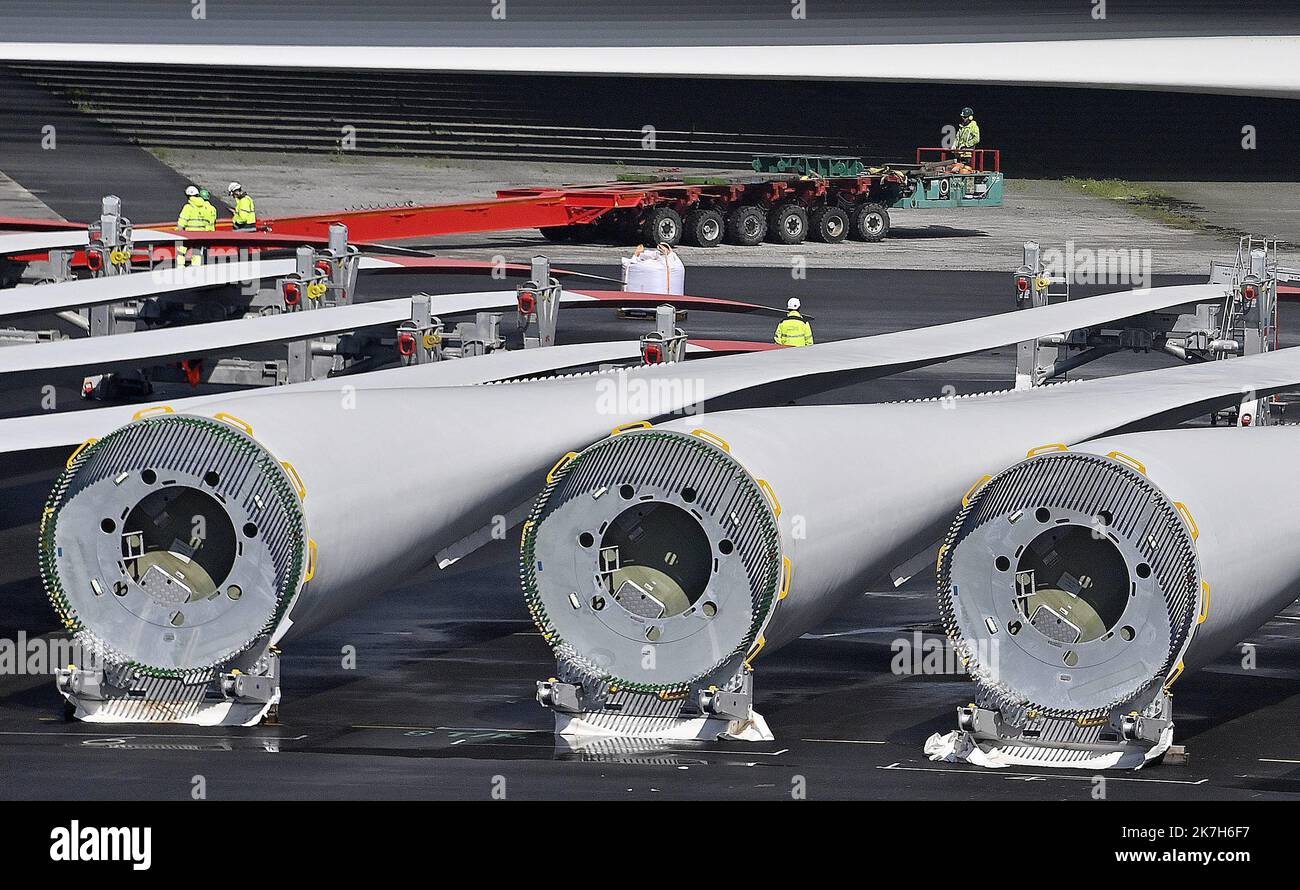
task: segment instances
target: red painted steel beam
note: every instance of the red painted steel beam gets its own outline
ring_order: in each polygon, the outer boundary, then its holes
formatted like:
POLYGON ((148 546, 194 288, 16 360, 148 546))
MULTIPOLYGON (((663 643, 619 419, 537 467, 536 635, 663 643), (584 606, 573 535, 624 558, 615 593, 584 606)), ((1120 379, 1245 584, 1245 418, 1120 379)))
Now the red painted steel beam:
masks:
POLYGON ((704 339, 689 338, 689 343, 711 350, 712 354, 723 353, 742 353, 766 351, 789 348, 785 346, 771 342, 732 340, 704 339))
POLYGON ((264 220, 274 233, 316 237, 326 236, 330 223, 341 222, 348 226, 350 240, 365 241, 428 237, 440 235, 560 226, 592 220, 600 215, 599 208, 572 202, 565 195, 546 194, 537 196, 461 203, 407 207, 396 207, 264 220))
POLYGON ((66 231, 86 228, 85 224, 56 220, 51 220, 24 218, 0 217, 0 231, 13 232, 54 231, 66 231))

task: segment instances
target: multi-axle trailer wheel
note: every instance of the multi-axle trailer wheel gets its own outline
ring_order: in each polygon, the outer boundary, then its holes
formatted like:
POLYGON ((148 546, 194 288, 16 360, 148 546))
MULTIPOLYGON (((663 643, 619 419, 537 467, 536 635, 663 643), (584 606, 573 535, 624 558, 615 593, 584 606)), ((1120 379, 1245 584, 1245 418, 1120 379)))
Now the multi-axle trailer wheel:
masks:
POLYGON ((846 207, 826 204, 809 208, 798 202, 788 201, 769 208, 758 204, 738 204, 729 208, 696 206, 687 208, 684 213, 665 205, 656 205, 642 211, 616 210, 594 223, 541 229, 543 236, 552 241, 600 241, 624 244, 684 244, 700 247, 715 247, 725 242, 733 245, 756 246, 766 241, 777 244, 796 245, 808 240, 830 244, 841 243, 848 238, 869 242, 882 241, 890 230, 890 217, 885 205, 868 201, 846 207))

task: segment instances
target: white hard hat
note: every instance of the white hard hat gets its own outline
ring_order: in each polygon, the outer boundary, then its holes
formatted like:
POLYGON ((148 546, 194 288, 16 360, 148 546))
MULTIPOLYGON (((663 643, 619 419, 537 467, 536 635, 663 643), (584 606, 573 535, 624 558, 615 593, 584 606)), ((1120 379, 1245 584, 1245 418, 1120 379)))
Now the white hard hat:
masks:
POLYGON ((185 191, 185 195, 191 197, 198 196, 199 191, 196 185, 191 185, 186 187, 185 191))
POLYGON ((231 182, 228 186, 228 194, 233 194, 238 191, 242 191, 242 185, 238 182, 231 182))
POLYGON ((801 305, 801 301, 797 298, 790 298, 787 303, 787 309, 790 311, 795 311, 799 309, 801 305))

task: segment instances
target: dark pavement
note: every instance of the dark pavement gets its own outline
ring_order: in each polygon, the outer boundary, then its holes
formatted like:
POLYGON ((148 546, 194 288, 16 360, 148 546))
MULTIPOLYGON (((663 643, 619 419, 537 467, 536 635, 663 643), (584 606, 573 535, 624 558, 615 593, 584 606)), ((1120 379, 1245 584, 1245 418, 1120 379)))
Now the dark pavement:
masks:
MULTIPOLYGON (((971 686, 957 676, 896 676, 889 670, 893 640, 939 633, 931 576, 918 577, 899 591, 861 595, 820 629, 762 661, 757 674, 758 705, 778 738, 774 744, 676 744, 576 752, 556 743, 549 714, 533 702, 534 681, 550 676, 554 665, 522 606, 513 554, 488 567, 398 589, 285 652, 281 725, 247 729, 66 724, 49 676, 0 678, 0 798, 189 798, 194 775, 205 776, 209 798, 486 798, 500 775, 511 798, 786 798, 801 775, 811 798, 940 799, 1089 799, 1092 775, 1031 770, 991 771, 929 763, 920 752, 927 735, 952 728, 955 707, 968 701, 971 686), (356 647, 356 670, 342 668, 343 646, 356 647)), ((1300 752, 1293 729, 1300 703, 1300 613, 1292 610, 1256 633, 1258 668, 1247 671, 1230 658, 1185 680, 1177 701, 1179 740, 1191 749, 1190 764, 1108 776, 1108 799, 1288 798, 1300 789, 1300 752)), ((803 297, 820 339, 832 339, 948 321, 1004 310, 1011 302, 1009 276, 953 273, 810 271, 809 281, 793 284, 783 270, 694 269, 692 292, 735 295, 775 304, 792 292, 803 297)), ((56 624, 35 576, 34 524, 60 455, 10 468, 0 492, 5 508, 0 526, 0 635, 48 633, 56 624)), ((880 400, 938 395, 949 383, 964 393, 1009 385, 1014 350, 1006 349, 908 373, 826 396, 822 400, 880 400)), ((566 340, 629 336, 641 326, 601 313, 565 315, 561 329, 566 340)), ((692 313, 686 327, 696 336, 764 337, 769 321, 692 313)), ((1093 366, 1091 374, 1164 365, 1162 358, 1130 355, 1093 366)), ((863 455, 864 465, 888 464, 887 455, 863 455)), ((845 468, 845 487, 850 492, 856 470, 845 468)))

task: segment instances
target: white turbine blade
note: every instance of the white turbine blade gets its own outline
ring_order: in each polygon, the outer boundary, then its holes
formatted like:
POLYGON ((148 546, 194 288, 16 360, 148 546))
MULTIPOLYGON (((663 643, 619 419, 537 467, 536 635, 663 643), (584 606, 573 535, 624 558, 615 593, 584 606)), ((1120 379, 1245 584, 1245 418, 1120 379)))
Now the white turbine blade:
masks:
MULTIPOLYGON (((11 289, 0 293, 0 317, 55 312, 184 292, 279 278, 296 272, 296 262, 292 259, 276 259, 204 264, 179 268, 172 266, 148 271, 11 289)), ((359 263, 359 271, 404 271, 405 265, 375 257, 362 257, 359 263)))
POLYGON ((124 302, 175 293, 207 289, 263 279, 271 279, 292 274, 296 268, 295 260, 283 259, 227 263, 217 263, 181 268, 171 268, 9 289, 0 292, 0 317, 56 312, 106 304, 124 302))
MULTIPOLYGON (((380 325, 393 325, 411 318, 412 306, 410 297, 375 302, 169 328, 102 337, 81 338, 19 345, 0 350, 0 377, 21 373, 26 376, 63 369, 93 369, 101 373, 143 363, 197 357, 245 346, 325 336, 380 325)), ((514 292, 495 291, 435 296, 430 299, 433 315, 456 314, 515 306, 514 292)), ((593 303, 593 298, 574 295, 565 302, 593 303)))
MULTIPOLYGON (((562 345, 541 349, 501 351, 484 355, 284 385, 276 391, 296 392, 364 390, 370 388, 408 388, 470 385, 547 374, 562 370, 636 359, 640 353, 640 341, 611 341, 602 343, 562 345)), ((225 402, 241 393, 223 393, 159 401, 38 415, 0 419, 0 453, 73 446, 130 422, 139 413, 169 410, 181 413, 191 411, 211 402, 225 402)), ((693 355, 709 354, 710 348, 689 344, 686 351, 693 355)), ((252 390, 242 394, 251 395, 265 390, 252 390)))
MULTIPOLYGON (((88 243, 88 231, 84 229, 73 230, 28 232, 0 235, 0 257, 31 253, 41 253, 49 250, 65 248, 85 248, 88 243)), ((133 241, 137 243, 163 243, 184 240, 180 233, 149 229, 135 229, 133 233, 133 241)))

